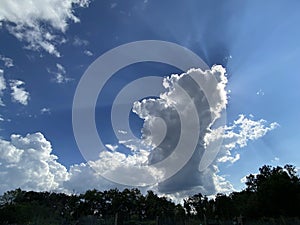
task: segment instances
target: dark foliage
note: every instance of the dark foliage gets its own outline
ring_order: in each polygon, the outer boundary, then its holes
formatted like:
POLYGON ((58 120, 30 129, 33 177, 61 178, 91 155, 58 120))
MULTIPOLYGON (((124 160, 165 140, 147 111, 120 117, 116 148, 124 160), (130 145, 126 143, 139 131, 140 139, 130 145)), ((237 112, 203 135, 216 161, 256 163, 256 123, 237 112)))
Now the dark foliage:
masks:
POLYGON ((114 189, 106 191, 90 190, 80 195, 70 195, 59 193, 25 191, 18 189, 4 193, 0 199, 0 224, 45 224, 49 225, 54 224, 128 224, 170 224, 174 225, 179 224, 198 224, 201 220, 209 224, 220 224, 220 221, 230 221, 234 218, 242 215, 247 221, 262 220, 268 225, 267 218, 271 218, 280 221, 284 218, 300 218, 300 180, 297 174, 294 166, 288 165, 283 167, 278 167, 264 166, 259 169, 259 174, 255 175, 250 174, 247 178, 246 185, 246 189, 240 192, 231 193, 229 196, 224 194, 217 194, 215 199, 209 199, 200 193, 185 199, 183 206, 179 204, 175 204, 170 200, 164 197, 159 197, 150 190, 144 197, 138 189, 125 189, 121 191, 114 189))

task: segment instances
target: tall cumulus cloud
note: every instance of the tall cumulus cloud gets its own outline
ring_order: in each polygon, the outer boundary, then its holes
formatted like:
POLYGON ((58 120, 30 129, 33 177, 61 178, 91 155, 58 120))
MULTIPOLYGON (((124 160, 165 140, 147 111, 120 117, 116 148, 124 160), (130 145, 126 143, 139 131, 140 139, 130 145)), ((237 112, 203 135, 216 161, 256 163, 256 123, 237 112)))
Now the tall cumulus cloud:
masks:
MULTIPOLYGON (((67 192, 77 191, 81 192, 91 188, 104 189, 116 187, 121 188, 125 186, 106 180, 101 176, 109 168, 122 176, 130 176, 137 180, 142 180, 146 177, 139 177, 140 173, 135 173, 138 167, 146 164, 151 165, 165 159, 171 155, 182 131, 182 119, 187 119, 184 132, 193 132, 188 128, 198 121, 200 125, 200 129, 195 150, 185 165, 175 175, 144 189, 151 188, 160 193, 181 197, 200 192, 207 195, 211 195, 220 192, 228 192, 234 189, 230 182, 220 175, 218 165, 225 162, 233 163, 241 158, 238 153, 233 154, 232 150, 246 146, 248 142, 262 137, 277 127, 278 123, 269 123, 264 120, 256 120, 241 114, 230 126, 225 124, 217 125, 217 122, 220 118, 228 103, 226 88, 227 81, 225 69, 221 66, 213 66, 210 70, 204 71, 197 69, 192 69, 185 73, 179 75, 177 74, 164 78, 163 85, 167 90, 155 99, 146 99, 134 103, 133 110, 138 116, 144 120, 142 131, 141 143, 123 142, 118 144, 113 151, 104 151, 99 155, 99 159, 89 163, 83 163, 74 165, 68 170, 58 162, 57 156, 53 155, 51 144, 41 133, 29 134, 24 137, 17 135, 12 135, 10 140, 0 140, 0 166, 1 170, 0 177, 3 182, 0 192, 19 187, 26 189, 41 190, 59 190, 67 192), (118 146, 123 144, 132 150, 132 154, 127 155, 118 151, 118 146), (162 123, 162 119, 165 126, 159 126, 165 130, 164 137, 157 137, 157 125, 162 123), (186 101, 187 95, 195 107, 198 117, 190 117, 191 102, 186 101), (192 78, 202 79, 202 84, 206 87, 205 94, 192 78), (216 77, 217 83, 213 88, 208 88, 211 77, 216 77), (206 97, 208 93, 213 101, 209 102, 206 97), (179 115, 178 109, 182 110, 179 115), (221 139, 223 144, 219 145, 221 139), (219 146, 217 151, 214 149, 219 146)), ((145 174, 153 178, 164 176, 155 170, 145 170, 145 174)), ((192 147, 187 143, 186 148, 192 147)))

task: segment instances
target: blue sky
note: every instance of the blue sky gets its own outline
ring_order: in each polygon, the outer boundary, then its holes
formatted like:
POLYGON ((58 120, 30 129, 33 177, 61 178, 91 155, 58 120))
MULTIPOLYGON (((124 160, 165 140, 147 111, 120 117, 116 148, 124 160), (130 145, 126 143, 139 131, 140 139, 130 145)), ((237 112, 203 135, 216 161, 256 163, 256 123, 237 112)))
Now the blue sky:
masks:
MULTIPOLYGON (((257 126, 264 125, 263 130, 267 132, 252 139, 250 133, 246 134, 247 145, 230 149, 231 156, 239 155, 239 159, 215 163, 219 172, 211 171, 211 176, 218 176, 213 182, 214 189, 206 186, 200 182, 210 182, 203 179, 196 185, 175 190, 182 193, 192 193, 200 190, 212 195, 214 191, 240 189, 245 186, 239 181, 246 175, 257 172, 258 168, 265 164, 277 165, 292 164, 299 168, 300 164, 299 148, 300 78, 297 68, 300 54, 299 2, 295 0, 285 1, 239 1, 235 0, 219 1, 214 0, 210 1, 195 0, 181 1, 133 0, 123 1, 93 0, 78 0, 50 1, 46 4, 36 0, 31 5, 26 1, 21 2, 5 0, 0 2, 0 66, 3 76, 2 84, 6 87, 0 91, 3 104, 0 108, 1 121, 0 126, 1 145, 0 150, 1 183, 5 183, 0 191, 21 187, 26 189, 47 190, 47 185, 28 172, 31 164, 23 165, 35 156, 22 157, 15 162, 10 157, 36 147, 36 151, 44 151, 43 144, 51 142, 47 156, 54 155, 59 158, 54 160, 39 158, 39 162, 58 165, 54 172, 45 172, 45 176, 53 175, 51 182, 56 184, 50 188, 57 190, 75 190, 82 191, 86 188, 109 188, 115 186, 104 182, 99 186, 99 177, 93 177, 92 171, 87 171, 85 161, 78 148, 74 137, 72 125, 72 106, 74 94, 79 81, 90 64, 100 56, 111 49, 130 42, 145 40, 161 40, 175 43, 191 50, 202 58, 208 66, 221 65, 226 69, 228 101, 226 108, 228 126, 232 125, 242 114, 251 121, 261 121, 257 126), (90 175, 87 186, 79 186, 86 173, 90 175), (12 170, 6 169, 13 163, 23 170, 12 170), (20 135, 18 141, 12 141, 11 134, 20 135), (18 181, 6 178, 15 176, 23 178, 18 181), (279 124, 276 128, 268 130, 273 123, 279 124), (224 185, 218 189, 218 182, 224 185), (26 141, 30 143, 30 148, 26 145, 26 141), (33 136, 39 132, 43 135, 33 136), (35 178, 37 182, 29 182, 35 178)), ((170 66, 157 63, 141 63, 129 66, 116 73, 109 81, 98 97, 96 115, 98 133, 105 144, 118 145, 120 151, 127 152, 126 148, 120 146, 109 122, 112 103, 117 94, 125 85, 142 76, 151 75, 165 77, 175 73, 185 72, 170 66)), ((130 117, 130 123, 136 135, 140 135, 143 121, 133 112, 130 117)), ((164 194, 163 188, 158 185, 153 187, 164 194)), ((180 186, 179 178, 176 184, 180 186)))

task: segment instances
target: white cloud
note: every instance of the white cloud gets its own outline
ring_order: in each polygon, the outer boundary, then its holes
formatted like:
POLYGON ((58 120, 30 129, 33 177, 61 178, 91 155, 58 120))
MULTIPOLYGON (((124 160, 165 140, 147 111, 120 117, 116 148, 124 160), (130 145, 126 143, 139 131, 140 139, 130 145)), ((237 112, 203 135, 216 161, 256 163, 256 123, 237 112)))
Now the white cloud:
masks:
POLYGON ((261 89, 257 91, 256 94, 257 95, 264 96, 265 94, 261 89))
POLYGON ((69 190, 69 192, 73 192, 74 190, 78 193, 82 193, 89 189, 93 189, 95 188, 99 190, 105 190, 118 187, 121 190, 121 186, 113 183, 103 178, 100 174, 96 173, 95 172, 88 164, 82 163, 80 164, 71 165, 68 175, 69 178, 64 181, 63 184, 64 189, 69 190))
MULTIPOLYGON (((148 161, 152 164, 160 161, 169 156, 177 145, 179 139, 180 133, 190 136, 194 131, 194 124, 200 122, 200 133, 196 144, 196 148, 191 158, 183 168, 172 177, 158 184, 158 191, 162 193, 173 193, 182 194, 191 193, 196 190, 209 195, 214 193, 219 189, 229 187, 222 177, 217 175, 218 171, 216 165, 211 165, 200 171, 198 167, 205 149, 203 140, 208 130, 220 116, 222 111, 226 108, 227 100, 227 94, 225 90, 227 79, 225 75, 225 69, 221 66, 213 66, 211 70, 203 71, 199 69, 191 69, 186 73, 179 75, 173 75, 164 79, 163 84, 167 91, 161 94, 159 99, 145 99, 139 102, 135 102, 133 110, 140 118, 144 119, 144 123, 142 131, 142 137, 144 143, 154 147, 149 156, 148 161), (161 138, 157 137, 157 132, 153 132, 157 126, 157 117, 161 118, 166 123, 166 135, 161 143, 161 138), (197 116, 192 116, 191 110, 193 104, 197 111, 197 116), (206 97, 206 95, 210 95, 212 100, 209 105, 206 97), (203 86, 199 87, 195 80, 200 81, 203 86), (182 123, 185 123, 185 128, 181 127, 182 123), (203 92, 203 87, 206 88, 206 93, 203 92), (218 80, 214 84, 214 78, 218 80), (186 90, 183 93, 182 89, 186 90)), ((184 152, 188 149, 194 149, 193 144, 187 141, 180 152, 184 152)))
POLYGON ((107 145, 105 145, 109 150, 114 151, 118 148, 118 145, 105 144, 107 145))
POLYGON ((280 159, 279 157, 273 157, 275 158, 270 161, 273 163, 277 163, 281 160, 280 159))
MULTIPOLYGON (((2 189, 10 189, 14 187, 23 187, 41 190, 57 189, 61 190, 82 192, 87 189, 96 188, 101 190, 116 187, 123 188, 122 184, 116 184, 105 179, 100 175, 117 179, 129 183, 143 185, 151 181, 155 182, 151 188, 160 193, 173 195, 179 197, 201 192, 203 194, 210 195, 220 192, 229 192, 234 190, 232 184, 219 174, 218 163, 230 162, 234 164, 240 157, 237 149, 246 146, 248 142, 262 137, 279 125, 275 123, 268 124, 264 119, 255 121, 253 117, 248 118, 241 114, 231 126, 214 127, 217 118, 221 116, 221 111, 226 108, 227 100, 227 94, 225 90, 227 81, 224 68, 215 65, 211 70, 204 72, 195 68, 181 75, 173 75, 164 79, 164 85, 166 92, 161 94, 158 99, 145 99, 134 104, 133 111, 144 120, 142 132, 142 140, 138 143, 134 140, 123 141, 119 142, 132 150, 130 154, 118 152, 115 145, 106 145, 111 151, 102 151, 97 160, 71 166, 69 171, 63 166, 57 162, 57 158, 51 154, 51 145, 40 133, 27 136, 23 138, 17 135, 12 137, 10 142, 4 141, 0 142, 1 158, 3 162, 0 167, 4 173, 0 173, 0 179, 6 181, 2 189), (181 110, 183 119, 187 121, 187 134, 193 131, 188 129, 199 119, 201 124, 199 138, 196 148, 191 158, 185 166, 171 178, 159 183, 156 182, 165 176, 163 172, 147 165, 168 157, 178 142, 178 133, 181 129, 181 121, 176 112, 175 103, 177 108, 181 110), (200 163, 206 149, 222 138, 224 143, 217 157, 206 167, 199 169, 200 163), (216 76, 218 82, 215 88, 208 89, 207 94, 213 96, 215 102, 209 105, 204 94, 190 77, 200 77, 209 87, 211 76, 216 76), (162 142, 155 129, 159 117, 164 120, 167 130, 162 142), (190 116, 189 111, 191 105, 186 101, 182 87, 195 104, 199 117, 195 118, 190 116), (24 152, 29 152, 31 156, 27 160, 23 160, 24 152), (41 149, 47 150, 43 158, 39 157, 41 149), (45 171, 39 176, 33 171, 39 171, 44 167, 45 171), (27 168, 23 175, 16 168, 27 168), (9 180, 4 176, 10 176, 16 174, 9 180), (53 170, 48 169, 51 163, 53 170), (30 183, 29 179, 35 179, 30 183), (2 147, 6 143, 6 147, 2 147)), ((57 66, 58 70, 64 71, 63 65, 57 66)), ((189 149, 189 142, 184 147, 189 149)), ((125 132, 120 130, 119 134, 125 132)))
POLYGON ((25 83, 23 81, 19 80, 10 80, 10 87, 12 91, 11 93, 12 101, 17 102, 21 103, 19 104, 27 105, 30 98, 30 96, 29 92, 24 89, 25 88, 20 86, 23 86, 25 83))
POLYGON ((41 109, 40 112, 42 114, 51 114, 51 112, 50 108, 45 108, 45 107, 41 109))
POLYGON ((27 48, 34 50, 38 50, 42 49, 60 58, 60 54, 55 46, 64 40, 50 33, 50 29, 54 29, 61 32, 65 32, 68 26, 68 21, 70 20, 76 23, 80 21, 78 17, 75 16, 73 10, 74 6, 84 7, 88 7, 90 0, 50 0, 46 1, 40 0, 25 1, 9 0, 2 0, 0 3, 0 21, 7 22, 6 27, 11 34, 21 41, 25 41, 27 44, 27 48), (47 28, 48 24, 51 28, 47 28))
MULTIPOLYGON (((160 95, 159 99, 145 99, 134 104, 133 110, 140 118, 144 119, 144 123, 142 131, 143 142, 154 147, 149 156, 149 163, 155 163, 166 158, 174 149, 177 144, 178 138, 178 131, 182 131, 181 122, 173 106, 175 105, 183 114, 181 120, 185 120, 189 124, 187 130, 182 132, 190 135, 192 125, 197 122, 197 118, 192 117, 189 113, 189 102, 185 98, 181 88, 187 92, 197 108, 201 125, 199 139, 194 153, 192 157, 184 167, 176 174, 167 180, 158 184, 158 191, 165 193, 177 193, 177 195, 189 193, 192 194, 194 190, 200 191, 204 194, 210 195, 219 192, 228 192, 233 190, 233 186, 223 177, 218 175, 219 171, 217 165, 222 162, 229 162, 233 163, 240 159, 240 154, 236 153, 232 156, 232 149, 241 148, 247 145, 248 141, 257 139, 262 137, 268 132, 276 128, 279 124, 275 123, 268 124, 265 120, 255 120, 247 118, 243 115, 239 116, 232 126, 219 127, 215 128, 215 123, 227 105, 227 96, 226 89, 227 79, 225 75, 225 69, 220 66, 213 66, 211 70, 203 72, 198 69, 191 69, 186 73, 179 75, 173 75, 164 79, 163 85, 168 91, 160 95), (157 133, 153 131, 157 125, 155 121, 157 117, 162 118, 167 125, 168 129, 163 141, 156 137, 157 133), (213 97, 213 102, 208 103, 205 96, 193 82, 190 77, 202 79, 203 87, 207 88, 205 94, 213 97), (219 142, 223 138, 223 144, 215 158, 210 152, 204 157, 208 150, 215 150, 215 143, 219 142), (203 166, 202 160, 207 159, 207 155, 212 158, 208 165, 203 166), (212 86, 211 80, 214 75, 218 81, 217 86, 212 86)), ((183 151, 192 147, 187 143, 184 147, 183 151)))
POLYGON ((56 75, 55 76, 55 78, 53 79, 56 83, 60 84, 67 83, 73 80, 73 79, 67 77, 66 75, 66 71, 65 69, 61 64, 57 63, 56 66, 56 70, 58 71, 52 71, 49 69, 47 69, 48 73, 56 75))
POLYGON ((127 131, 122 130, 118 130, 118 133, 121 134, 127 134, 127 131))
POLYGON ((66 72, 65 68, 60 64, 57 63, 56 65, 59 72, 63 74, 67 73, 66 72))
MULTIPOLYGON (((9 141, 0 138, 0 177, 1 183, 0 190, 0 194, 8 190, 19 188, 27 190, 44 191, 62 191, 68 193, 75 191, 80 193, 90 189, 96 188, 100 190, 105 190, 111 188, 117 188, 121 189, 125 187, 120 184, 116 184, 103 178, 100 173, 95 172, 90 165, 84 163, 72 165, 68 171, 65 166, 58 162, 58 157, 52 153, 52 147, 50 142, 41 133, 27 134, 24 138, 20 135, 12 135, 9 141)), ((137 180, 141 178, 132 176, 132 172, 129 168, 148 159, 146 155, 141 154, 140 157, 134 156, 127 157, 123 154, 116 152, 111 153, 107 152, 103 152, 98 161, 92 162, 92 166, 105 169, 109 167, 114 168, 122 165, 118 168, 126 171, 131 178, 137 180)))
POLYGON ((222 163, 227 162, 228 162, 228 161, 232 163, 233 163, 239 160, 240 158, 240 154, 237 154, 233 157, 230 152, 227 152, 227 155, 223 156, 219 158, 218 157, 218 162, 224 162, 222 163))
POLYGON ((245 176, 241 178, 240 181, 242 183, 246 183, 247 179, 247 176, 245 176))
POLYGON ((14 66, 13 61, 11 58, 3 56, 4 55, 0 55, 0 60, 4 62, 4 66, 9 68, 10 67, 14 66))
MULTIPOLYGON (((248 175, 245 176, 240 179, 240 182, 244 184, 245 184, 247 180, 247 177, 248 175)), ((256 176, 259 174, 257 173, 251 173, 252 175, 256 176)))
POLYGON ((80 38, 76 36, 75 36, 73 41, 73 45, 78 47, 82 46, 86 46, 90 43, 88 41, 80 38))
POLYGON ((4 71, 0 69, 0 106, 5 106, 5 104, 4 104, 2 99, 3 93, 3 92, 6 88, 6 84, 5 79, 3 75, 4 71))
POLYGON ((29 134, 24 137, 17 135, 11 135, 11 140, 8 141, 0 139, 0 178, 1 182, 0 191, 2 193, 8 190, 14 189, 19 187, 23 189, 40 191, 51 190, 61 190, 61 186, 62 182, 68 179, 68 174, 66 168, 57 162, 57 157, 51 153, 52 149, 50 144, 41 133, 37 133, 33 134, 29 134))
POLYGON ((88 56, 93 56, 93 53, 91 51, 87 50, 86 51, 85 49, 84 54, 88 56))
POLYGON ((258 120, 254 120, 252 115, 248 116, 251 117, 247 119, 245 115, 239 115, 238 119, 234 121, 232 126, 219 127, 218 129, 212 130, 208 133, 206 135, 204 139, 206 146, 213 145, 215 141, 222 139, 223 143, 221 150, 218 157, 218 162, 229 162, 233 163, 240 159, 240 154, 236 154, 232 157, 231 150, 239 148, 245 147, 249 141, 257 140, 265 135, 270 131, 274 129, 280 125, 275 122, 269 124, 263 119, 258 120))

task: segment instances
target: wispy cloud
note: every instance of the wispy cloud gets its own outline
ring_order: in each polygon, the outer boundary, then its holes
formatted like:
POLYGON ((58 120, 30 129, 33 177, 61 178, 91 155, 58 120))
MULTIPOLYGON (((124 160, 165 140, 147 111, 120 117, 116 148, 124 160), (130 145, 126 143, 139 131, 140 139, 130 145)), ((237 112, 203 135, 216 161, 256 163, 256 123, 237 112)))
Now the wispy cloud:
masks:
POLYGON ((6 84, 5 79, 3 75, 4 71, 0 69, 0 106, 5 106, 5 104, 4 104, 2 99, 3 93, 3 92, 6 88, 6 84))
POLYGON ((114 151, 118 148, 118 145, 105 144, 107 145, 105 145, 109 150, 114 151))
POLYGON ((50 108, 45 108, 45 107, 41 109, 40 112, 42 114, 51 114, 51 112, 50 108))
POLYGON ((7 57, 3 56, 5 55, 0 55, 0 60, 4 62, 4 66, 9 68, 10 67, 14 66, 13 61, 11 58, 7 57))
POLYGON ((281 160, 280 159, 279 157, 273 157, 275 158, 270 161, 273 163, 277 163, 281 160))
POLYGON ((75 36, 73 41, 73 45, 78 47, 82 46, 86 46, 90 43, 86 40, 82 39, 77 36, 75 36))
POLYGON ((55 78, 52 80, 59 84, 67 83, 73 80, 73 79, 66 76, 66 71, 63 65, 62 65, 58 63, 56 65, 56 71, 53 71, 48 68, 48 70, 47 68, 48 73, 55 75, 55 78))
POLYGON ((93 56, 93 53, 91 51, 87 50, 86 51, 85 49, 84 54, 88 56, 93 56))
POLYGON ((117 5, 117 3, 111 3, 110 8, 111 6, 111 9, 115 8, 117 5))
POLYGON ((266 94, 261 90, 263 89, 259 89, 256 93, 256 95, 264 96, 266 94))

